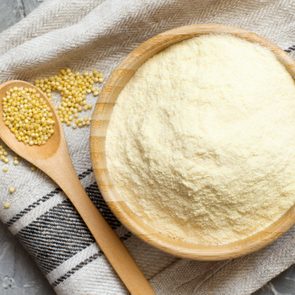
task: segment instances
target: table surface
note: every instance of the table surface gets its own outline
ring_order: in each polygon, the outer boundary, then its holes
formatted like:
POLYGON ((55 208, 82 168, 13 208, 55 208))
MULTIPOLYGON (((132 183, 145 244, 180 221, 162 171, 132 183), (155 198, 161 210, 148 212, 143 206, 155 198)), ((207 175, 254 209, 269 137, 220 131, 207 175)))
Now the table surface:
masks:
MULTIPOLYGON (((34 263, 22 247, 8 231, 4 227, 0 222, 0 295, 54 295, 55 293, 40 272, 34 263)), ((42 2, 42 0, 0 0, 0 32, 17 22, 23 18, 42 2)), ((254 294, 252 295, 295 295, 295 264, 292 267, 280 275, 254 294)), ((233 294, 225 294, 228 295, 235 295, 233 294)))

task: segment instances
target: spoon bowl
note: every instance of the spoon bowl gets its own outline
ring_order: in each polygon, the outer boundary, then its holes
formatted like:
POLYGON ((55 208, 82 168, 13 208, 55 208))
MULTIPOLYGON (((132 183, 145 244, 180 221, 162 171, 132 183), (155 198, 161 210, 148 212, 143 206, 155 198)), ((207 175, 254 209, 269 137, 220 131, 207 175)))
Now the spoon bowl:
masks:
POLYGON ((104 219, 98 210, 87 195, 78 178, 69 155, 62 128, 53 106, 44 93, 30 83, 16 80, 17 81, 10 81, 0 85, 0 137, 7 146, 17 154, 40 169, 59 185, 76 209, 92 234, 97 243, 124 284, 132 295, 155 295, 154 291, 119 238, 104 219), (3 112, 2 101, 5 96, 7 91, 13 87, 34 88, 48 104, 55 120, 54 133, 45 144, 41 145, 30 146, 18 141, 14 135, 6 125, 3 120, 3 112))
MULTIPOLYGON (((39 93, 41 97, 45 97, 45 100, 51 111, 52 112, 54 121, 56 122, 54 126, 54 133, 45 144, 39 146, 37 145, 33 145, 31 146, 18 141, 7 126, 4 124, 2 114, 0 117, 1 134, 1 138, 6 144, 10 148, 17 154, 23 158, 30 162, 36 166, 42 166, 41 162, 47 159, 53 155, 57 151, 59 147, 64 141, 63 134, 61 131, 61 126, 52 104, 45 96, 43 92, 33 85, 27 82, 18 80, 13 80, 5 83, 0 86, 0 114, 4 113, 3 112, 2 105, 2 99, 5 95, 7 91, 14 87, 33 88, 39 93)), ((39 167, 41 170, 43 169, 39 167)))

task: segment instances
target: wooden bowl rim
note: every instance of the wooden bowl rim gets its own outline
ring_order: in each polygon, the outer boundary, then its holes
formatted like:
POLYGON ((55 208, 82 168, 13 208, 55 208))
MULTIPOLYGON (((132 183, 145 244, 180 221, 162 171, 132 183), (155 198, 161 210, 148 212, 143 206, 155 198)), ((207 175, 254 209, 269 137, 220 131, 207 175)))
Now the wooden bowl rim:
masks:
POLYGON ((230 34, 261 45, 271 50, 295 80, 295 61, 281 49, 271 42, 256 34, 239 28, 217 24, 195 24, 176 28, 164 32, 149 39, 133 50, 117 67, 112 73, 106 83, 98 100, 92 117, 90 143, 91 149, 91 158, 96 179, 103 197, 116 217, 133 233, 141 239, 157 248, 174 255, 180 257, 199 260, 220 260, 238 257, 258 250, 266 246, 275 240, 289 229, 295 224, 295 204, 282 216, 268 227, 245 239, 231 243, 217 246, 200 245, 171 238, 157 232, 153 232, 151 227, 142 222, 118 196, 120 196, 113 184, 107 170, 105 154, 105 140, 108 124, 115 104, 118 96, 121 91, 136 71, 147 59, 171 45, 183 40, 206 34, 230 34))

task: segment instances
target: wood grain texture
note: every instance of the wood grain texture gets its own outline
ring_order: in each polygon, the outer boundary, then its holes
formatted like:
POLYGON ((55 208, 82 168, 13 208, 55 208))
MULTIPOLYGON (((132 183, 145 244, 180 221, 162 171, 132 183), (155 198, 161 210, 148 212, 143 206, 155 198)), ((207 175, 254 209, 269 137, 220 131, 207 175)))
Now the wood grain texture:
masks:
POLYGON ((114 71, 104 87, 99 100, 96 105, 92 120, 91 135, 91 155, 95 174, 101 191, 104 198, 114 213, 124 225, 143 240, 162 250, 178 256, 192 259, 205 260, 219 260, 232 258, 244 255, 257 250, 271 243, 290 228, 295 222, 295 205, 280 219, 264 230, 246 239, 236 242, 219 246, 210 246, 198 244, 194 244, 183 241, 170 238, 159 233, 143 222, 135 213, 131 211, 126 201, 123 201, 110 177, 106 164, 105 145, 105 139, 109 122, 113 108, 116 103, 117 98, 121 91, 139 67, 149 58, 160 51, 177 42, 196 36, 213 33, 226 33, 234 35, 252 42, 258 43, 274 52, 278 59, 286 68, 295 80, 295 63, 285 52, 267 40, 253 33, 237 28, 219 25, 209 24, 207 25, 194 25, 177 28, 158 35, 150 39, 131 52, 127 57, 114 71))

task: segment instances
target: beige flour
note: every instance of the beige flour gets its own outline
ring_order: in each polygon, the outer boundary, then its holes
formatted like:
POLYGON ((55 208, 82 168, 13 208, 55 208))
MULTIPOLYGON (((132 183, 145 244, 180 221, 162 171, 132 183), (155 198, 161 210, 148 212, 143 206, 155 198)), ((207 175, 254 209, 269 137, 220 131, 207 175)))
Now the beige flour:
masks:
POLYGON ((197 243, 222 244, 244 238, 262 229, 280 217, 295 201, 295 86, 291 77, 271 52, 262 47, 232 36, 222 35, 210 35, 190 39, 169 47, 146 62, 137 72, 120 94, 112 116, 106 141, 107 163, 111 176, 119 188, 122 198, 129 201, 131 209, 155 229, 164 234, 197 243))

